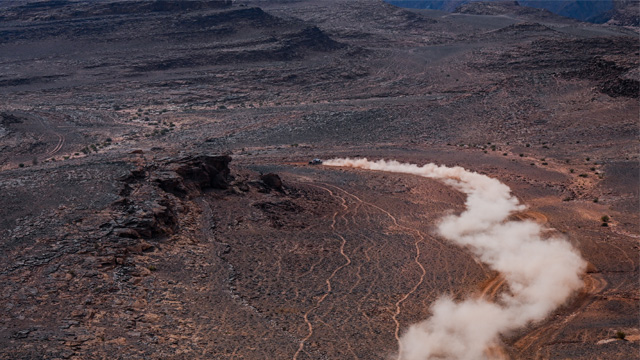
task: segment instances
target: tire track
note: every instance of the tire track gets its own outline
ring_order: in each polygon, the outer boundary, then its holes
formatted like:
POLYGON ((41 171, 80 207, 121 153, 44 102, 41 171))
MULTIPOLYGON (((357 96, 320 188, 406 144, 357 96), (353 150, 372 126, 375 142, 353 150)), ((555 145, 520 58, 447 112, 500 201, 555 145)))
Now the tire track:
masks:
MULTIPOLYGON (((45 157, 49 157, 54 155, 61 150, 65 143, 65 137, 64 135, 50 129, 49 128, 43 119, 43 117, 39 115, 36 115, 38 119, 38 120, 41 124, 44 132, 45 131, 54 134, 57 138, 58 139, 56 145, 52 150, 48 151, 44 154, 45 157)), ((54 126, 50 124, 52 127, 54 126)))
MULTIPOLYGON (((313 325, 309 319, 309 315, 320 307, 322 303, 329 295, 332 291, 331 281, 341 269, 351 264, 351 259, 345 254, 344 249, 346 243, 346 239, 336 231, 335 227, 337 222, 336 218, 341 211, 336 211, 332 217, 332 222, 330 226, 334 234, 341 239, 340 254, 345 258, 346 262, 335 269, 325 281, 326 285, 326 289, 324 293, 316 303, 316 305, 307 311, 303 317, 308 329, 308 335, 300 341, 298 349, 291 360, 297 360, 300 353, 304 351, 305 344, 313 335, 313 325)), ((339 196, 330 190, 324 187, 310 184, 310 185, 327 191, 332 197, 341 199, 343 211, 347 211, 348 209, 346 199, 339 196)))
POLYGON ((399 353, 398 358, 399 360, 402 353, 402 349, 400 339, 400 322, 398 321, 398 317, 401 313, 401 304, 408 299, 422 284, 426 275, 426 269, 419 260, 421 256, 420 246, 419 245, 424 242, 424 237, 420 231, 400 224, 395 216, 394 216, 388 211, 372 203, 363 200, 354 194, 336 186, 325 184, 341 191, 350 196, 358 201, 376 209, 387 215, 392 221, 396 228, 401 229, 407 232, 412 233, 415 240, 414 245, 416 253, 415 251, 414 263, 417 264, 421 271, 420 277, 417 283, 394 304, 395 308, 395 311, 392 317, 395 327, 394 335, 399 347, 399 353))

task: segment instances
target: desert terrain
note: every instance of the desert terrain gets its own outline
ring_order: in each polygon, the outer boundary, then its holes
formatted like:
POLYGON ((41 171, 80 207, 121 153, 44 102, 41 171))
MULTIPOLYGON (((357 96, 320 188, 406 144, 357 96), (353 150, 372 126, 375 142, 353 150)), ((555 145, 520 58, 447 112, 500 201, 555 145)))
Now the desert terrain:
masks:
POLYGON ((409 326, 431 316, 430 305, 443 294, 458 300, 475 296, 496 301, 510 290, 502 277, 467 250, 444 239, 434 231, 442 216, 463 212, 466 196, 443 182, 410 175, 307 164, 313 158, 361 157, 462 167, 502 181, 528 209, 512 215, 514 220, 532 220, 567 239, 588 263, 583 288, 543 320, 500 336, 498 347, 486 351, 488 359, 632 359, 640 352, 638 123, 639 65, 638 28, 583 23, 534 9, 470 3, 456 13, 401 9, 377 0, 225 1, 13 1, 0 5, 0 282, 0 359, 396 359, 399 339, 409 326))

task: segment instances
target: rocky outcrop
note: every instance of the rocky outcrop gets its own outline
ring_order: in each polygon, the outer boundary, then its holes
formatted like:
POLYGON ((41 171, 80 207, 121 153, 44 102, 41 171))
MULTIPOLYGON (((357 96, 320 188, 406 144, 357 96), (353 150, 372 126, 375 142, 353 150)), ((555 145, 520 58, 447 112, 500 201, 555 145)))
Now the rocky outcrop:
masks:
POLYGON ((227 180, 230 172, 228 165, 231 160, 230 156, 196 156, 198 157, 188 158, 181 160, 173 166, 176 173, 182 177, 183 181, 194 185, 201 190, 209 188, 220 189, 224 189, 228 188, 228 184, 227 180))
POLYGON ((228 156, 199 155, 178 159, 169 159, 165 163, 136 168, 127 175, 121 178, 124 186, 119 194, 123 197, 112 204, 113 212, 113 220, 104 226, 113 228, 114 234, 120 237, 136 239, 140 238, 149 239, 173 234, 177 230, 179 213, 187 211, 188 207, 184 200, 200 194, 205 189, 227 189, 230 172, 228 165, 232 159, 228 156))
POLYGON ((283 184, 281 179, 278 174, 273 173, 269 173, 267 174, 261 175, 260 179, 261 179, 264 184, 268 187, 275 190, 282 191, 283 189, 283 184))
POLYGON ((598 87, 600 91, 612 97, 625 97, 638 98, 640 95, 640 83, 638 80, 618 77, 614 79, 607 81, 603 83, 598 87))

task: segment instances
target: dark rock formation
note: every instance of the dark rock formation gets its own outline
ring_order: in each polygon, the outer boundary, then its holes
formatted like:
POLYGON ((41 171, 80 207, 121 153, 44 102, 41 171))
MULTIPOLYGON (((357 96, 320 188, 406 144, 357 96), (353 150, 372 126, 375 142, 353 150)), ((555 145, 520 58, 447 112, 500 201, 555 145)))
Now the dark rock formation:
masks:
POLYGON ((204 155, 185 159, 179 161, 175 172, 181 176, 185 182, 192 183, 196 185, 201 190, 209 188, 220 189, 228 189, 228 184, 227 179, 230 172, 228 165, 231 160, 230 156, 213 156, 204 155))
POLYGON ((277 191, 282 191, 283 187, 282 181, 278 174, 273 173, 269 173, 267 174, 261 175, 260 179, 261 179, 266 186, 272 189, 279 190, 277 191))
POLYGON ((176 229, 178 222, 177 218, 179 212, 185 211, 186 207, 181 200, 191 194, 195 196, 201 191, 207 189, 226 189, 228 185, 229 170, 228 165, 231 160, 230 156, 221 156, 199 155, 176 160, 171 159, 163 165, 155 165, 147 167, 139 167, 131 171, 128 175, 121 178, 123 189, 119 195, 124 196, 113 204, 114 212, 112 225, 117 236, 128 238, 144 238, 148 239, 172 234, 176 229))

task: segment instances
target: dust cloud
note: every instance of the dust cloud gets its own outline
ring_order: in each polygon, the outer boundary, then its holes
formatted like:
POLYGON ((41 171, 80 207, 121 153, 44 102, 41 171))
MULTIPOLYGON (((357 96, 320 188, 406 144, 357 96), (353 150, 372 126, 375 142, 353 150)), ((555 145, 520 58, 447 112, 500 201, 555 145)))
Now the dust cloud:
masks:
POLYGON ((420 166, 392 161, 369 161, 365 159, 335 159, 324 162, 324 165, 350 167, 381 171, 411 174, 440 180, 466 194, 466 210, 458 215, 449 215, 440 220, 437 230, 439 235, 459 245, 466 247, 483 262, 502 274, 510 290, 493 302, 480 298, 471 298, 457 302, 447 297, 441 297, 431 307, 431 317, 408 328, 400 338, 397 358, 401 360, 450 359, 463 360, 487 359, 487 350, 499 343, 499 335, 524 326, 530 322, 542 320, 553 310, 564 303, 574 292, 582 287, 581 275, 586 267, 586 263, 566 239, 558 236, 545 237, 545 228, 533 221, 509 221, 508 216, 525 208, 511 193, 509 187, 493 178, 457 167, 449 167, 430 164, 420 166))

